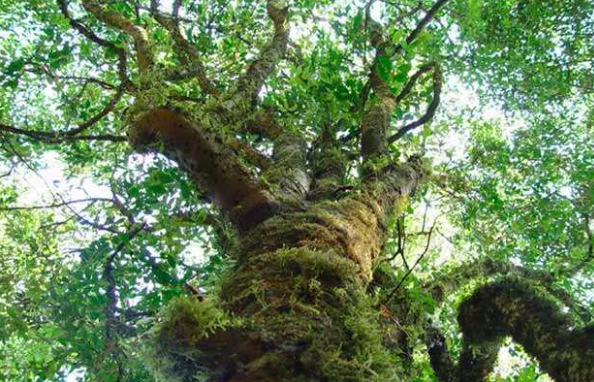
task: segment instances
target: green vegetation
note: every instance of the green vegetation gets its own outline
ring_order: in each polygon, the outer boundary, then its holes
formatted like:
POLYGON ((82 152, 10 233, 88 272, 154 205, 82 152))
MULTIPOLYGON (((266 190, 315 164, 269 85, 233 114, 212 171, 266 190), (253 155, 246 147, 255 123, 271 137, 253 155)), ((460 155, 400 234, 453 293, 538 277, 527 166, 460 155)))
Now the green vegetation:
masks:
POLYGON ((594 0, 211 0, 0 0, 0 382, 76 381, 344 382, 383 381, 591 382, 594 378, 594 292, 594 0))

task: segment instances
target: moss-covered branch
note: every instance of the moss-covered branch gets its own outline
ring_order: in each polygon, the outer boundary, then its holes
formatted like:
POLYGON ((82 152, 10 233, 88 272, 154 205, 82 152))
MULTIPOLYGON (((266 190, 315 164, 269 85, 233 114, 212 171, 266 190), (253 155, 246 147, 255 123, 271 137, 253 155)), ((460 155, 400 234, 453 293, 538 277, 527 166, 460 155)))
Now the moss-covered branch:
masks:
POLYGON ((440 382, 479 382, 484 380, 489 375, 493 368, 497 359, 500 342, 489 342, 485 344, 472 346, 465 340, 463 340, 463 347, 457 365, 451 358, 444 335, 436 328, 431 328, 426 335, 426 343, 431 365, 434 371, 436 376, 440 382))
POLYGON ((156 108, 140 115, 134 123, 131 134, 131 143, 139 149, 150 149, 160 151, 174 160, 187 171, 196 183, 203 188, 218 205, 234 225, 243 231, 251 229, 274 213, 277 203, 268 191, 257 181, 249 170, 243 166, 234 154, 221 139, 208 133, 196 123, 175 112, 165 108, 156 108))
POLYGON ((482 347, 486 345, 496 343, 506 336, 511 336, 514 341, 522 345, 525 351, 539 362, 540 368, 547 373, 558 382, 589 382, 594 380, 594 367, 591 360, 594 359, 594 326, 578 328, 568 314, 562 312, 556 304, 544 293, 528 283, 515 278, 506 278, 500 281, 488 284, 479 288, 460 305, 458 320, 465 338, 469 345, 482 347))
POLYGON ((263 175, 264 179, 276 189, 278 198, 290 204, 297 205, 302 204, 310 187, 311 182, 306 163, 307 145, 301 134, 288 131, 284 131, 274 139, 273 163, 263 175))
POLYGON ((369 80, 370 88, 375 96, 365 112, 361 124, 361 154, 365 160, 373 160, 387 153, 387 141, 386 137, 390 124, 392 115, 397 105, 396 101, 391 92, 389 83, 383 74, 387 71, 386 66, 386 60, 389 61, 387 54, 387 43, 382 26, 376 21, 371 18, 369 5, 367 8, 367 19, 366 23, 369 31, 371 45, 375 48, 375 57, 371 67, 369 80))
POLYGON ((336 125, 331 124, 327 124, 324 128, 317 142, 314 146, 310 160, 313 179, 313 185, 308 198, 312 200, 318 200, 335 197, 343 184, 347 169, 348 163, 348 158, 342 150, 342 145, 338 140, 336 136, 336 125))
POLYGON ((474 261, 451 268, 447 268, 435 274, 433 280, 426 282, 423 288, 438 303, 442 303, 446 296, 453 294, 467 283, 480 278, 487 279, 495 277, 508 276, 520 277, 538 282, 549 293, 557 299, 579 317, 586 323, 591 320, 591 313, 583 306, 577 302, 565 291, 561 288, 555 285, 556 280, 553 274, 546 271, 518 266, 507 262, 496 261, 488 258, 481 261, 474 261))

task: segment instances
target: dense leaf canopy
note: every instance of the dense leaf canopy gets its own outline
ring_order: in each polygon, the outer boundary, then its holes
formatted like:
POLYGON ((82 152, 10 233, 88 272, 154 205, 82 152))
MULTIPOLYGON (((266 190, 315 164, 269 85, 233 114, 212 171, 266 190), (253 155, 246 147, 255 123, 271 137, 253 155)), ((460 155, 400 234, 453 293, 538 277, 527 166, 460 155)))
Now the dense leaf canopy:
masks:
MULTIPOLYGON (((143 345, 160 310, 177 295, 213 293, 218 280, 232 264, 233 229, 207 194, 167 156, 134 150, 129 126, 139 105, 159 104, 206 121, 210 114, 200 114, 221 94, 253 84, 241 82, 266 52, 274 55, 274 15, 263 0, 161 1, 0 0, 0 381, 63 381, 78 377, 86 381, 151 381, 143 360, 143 345), (142 29, 105 22, 114 13, 142 29)), ((359 186, 369 156, 360 151, 362 115, 387 93, 398 99, 387 133, 390 146, 372 165, 380 166, 420 153, 433 169, 429 180, 418 189, 404 215, 388 223, 391 234, 383 250, 409 299, 443 330, 453 353, 461 351, 454 311, 471 288, 494 276, 479 266, 487 260, 509 264, 550 277, 548 284, 575 318, 587 325, 594 310, 594 0, 400 0, 363 2, 358 0, 287 0, 290 37, 286 51, 260 86, 228 100, 245 116, 219 123, 212 133, 232 147, 250 174, 258 175, 271 165, 272 140, 237 126, 261 112, 273 114, 280 125, 303 138, 311 163, 322 150, 334 150, 350 160, 340 193, 359 186), (423 291, 432 281, 456 285, 455 292, 440 300, 423 291), (380 51, 368 34, 376 27, 390 43, 380 51), (339 148, 319 145, 328 130, 338 138, 339 148), (371 67, 384 88, 374 88, 371 67), (243 103, 259 106, 244 112, 243 103)), ((493 381, 547 381, 516 345, 510 345, 493 381)), ((416 327, 410 326, 418 382, 436 380, 416 327)))

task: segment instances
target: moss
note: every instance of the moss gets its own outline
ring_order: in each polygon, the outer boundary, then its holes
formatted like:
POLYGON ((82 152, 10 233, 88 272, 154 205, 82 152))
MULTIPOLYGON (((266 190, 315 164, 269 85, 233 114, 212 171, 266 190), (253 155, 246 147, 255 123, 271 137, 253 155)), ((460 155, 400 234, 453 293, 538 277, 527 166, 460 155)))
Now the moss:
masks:
POLYGON ((213 333, 217 330, 229 326, 232 322, 224 312, 217 308, 211 300, 200 301, 193 296, 187 297, 175 297, 165 308, 161 314, 161 321, 156 328, 160 342, 166 346, 170 346, 178 348, 191 348, 201 339, 213 333))
POLYGON ((290 248, 305 247, 316 249, 322 251, 333 251, 355 262, 359 267, 359 275, 365 283, 370 281, 373 266, 380 253, 385 234, 385 222, 382 217, 382 207, 374 201, 373 197, 366 193, 359 193, 334 202, 326 201, 310 206, 306 212, 296 212, 285 214, 281 214, 265 222, 247 236, 242 238, 245 256, 251 257, 266 252, 272 252, 284 247, 290 248))
POLYGON ((594 334, 586 328, 577 329, 568 315, 562 312, 552 298, 548 297, 544 290, 524 281, 511 277, 478 288, 475 293, 460 305, 458 321, 465 337, 471 345, 482 346, 489 343, 495 343, 505 336, 510 336, 524 348, 526 352, 537 359, 542 370, 548 373, 558 382, 588 382, 594 380, 594 369, 590 360, 594 358, 594 334))
MULTIPOLYGON (((355 263, 332 252, 300 248, 296 249, 283 249, 258 256, 238 268, 223 285, 220 296, 226 308, 245 318, 250 331, 258 334, 267 347, 281 352, 286 368, 285 372, 276 371, 275 377, 279 379, 307 375, 313 380, 328 381, 393 381, 398 372, 396 358, 382 346, 377 310, 373 308, 373 302, 367 295, 358 275, 358 270, 355 263), (286 353, 292 354, 287 359, 286 353)), ((252 368, 259 367, 260 363, 251 363, 252 368)))
POLYGON ((152 329, 149 350, 145 352, 146 363, 158 380, 195 381, 212 374, 213 366, 217 362, 217 354, 204 351, 204 344, 209 344, 209 339, 216 333, 228 328, 240 326, 240 321, 231 319, 210 300, 200 301, 194 297, 176 297, 160 312, 158 324, 152 329))

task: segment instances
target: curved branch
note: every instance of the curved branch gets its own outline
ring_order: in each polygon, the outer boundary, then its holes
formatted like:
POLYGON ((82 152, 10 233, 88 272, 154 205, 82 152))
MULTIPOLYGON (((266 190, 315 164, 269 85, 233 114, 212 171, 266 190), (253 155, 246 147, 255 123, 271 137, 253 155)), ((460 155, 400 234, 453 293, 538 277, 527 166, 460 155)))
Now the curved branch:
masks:
POLYGON ((140 73, 146 73, 153 63, 153 58, 150 46, 148 34, 145 29, 133 23, 123 16, 115 12, 109 11, 105 9, 95 0, 83 0, 83 7, 101 21, 129 35, 134 41, 135 47, 137 54, 137 62, 140 73))
POLYGON ((115 107, 122 97, 125 91, 124 86, 120 86, 117 91, 108 104, 105 105, 104 108, 88 120, 81 123, 74 129, 62 132, 35 131, 31 130, 26 130, 3 124, 0 124, 0 130, 15 134, 24 135, 40 141, 45 141, 49 143, 57 143, 62 141, 83 140, 118 141, 126 140, 122 137, 110 135, 97 135, 79 136, 79 134, 85 131, 94 125, 110 113, 115 107))
POLYGON ((402 90, 396 97, 396 103, 398 104, 404 100, 410 93, 422 75, 432 70, 436 70, 437 65, 433 61, 420 67, 418 71, 414 73, 411 77, 407 82, 402 90))
POLYGON ((511 336, 514 341, 522 345, 525 351, 538 361, 541 369, 546 372, 557 382, 589 382, 594 380, 594 368, 591 363, 594 358, 594 326, 590 325, 582 328, 577 328, 568 315, 562 312, 551 299, 529 284, 514 278, 508 278, 478 288, 470 297, 460 305, 458 321, 465 338, 470 346, 482 346, 499 342, 506 336, 511 336))
MULTIPOLYGON (((443 79, 441 71, 437 65, 433 65, 433 96, 432 100, 423 116, 417 120, 400 128, 397 133, 388 138, 388 142, 389 144, 393 143, 411 131, 418 127, 423 125, 432 119, 440 103, 440 100, 443 83, 443 79)), ((418 78, 414 76, 420 72, 415 73, 403 91, 406 91, 409 84, 410 84, 411 89, 418 78)), ((397 98, 401 98, 402 92, 397 98)), ((409 88, 407 92, 411 92, 409 88)), ((402 98, 406 96, 405 93, 402 98)))

